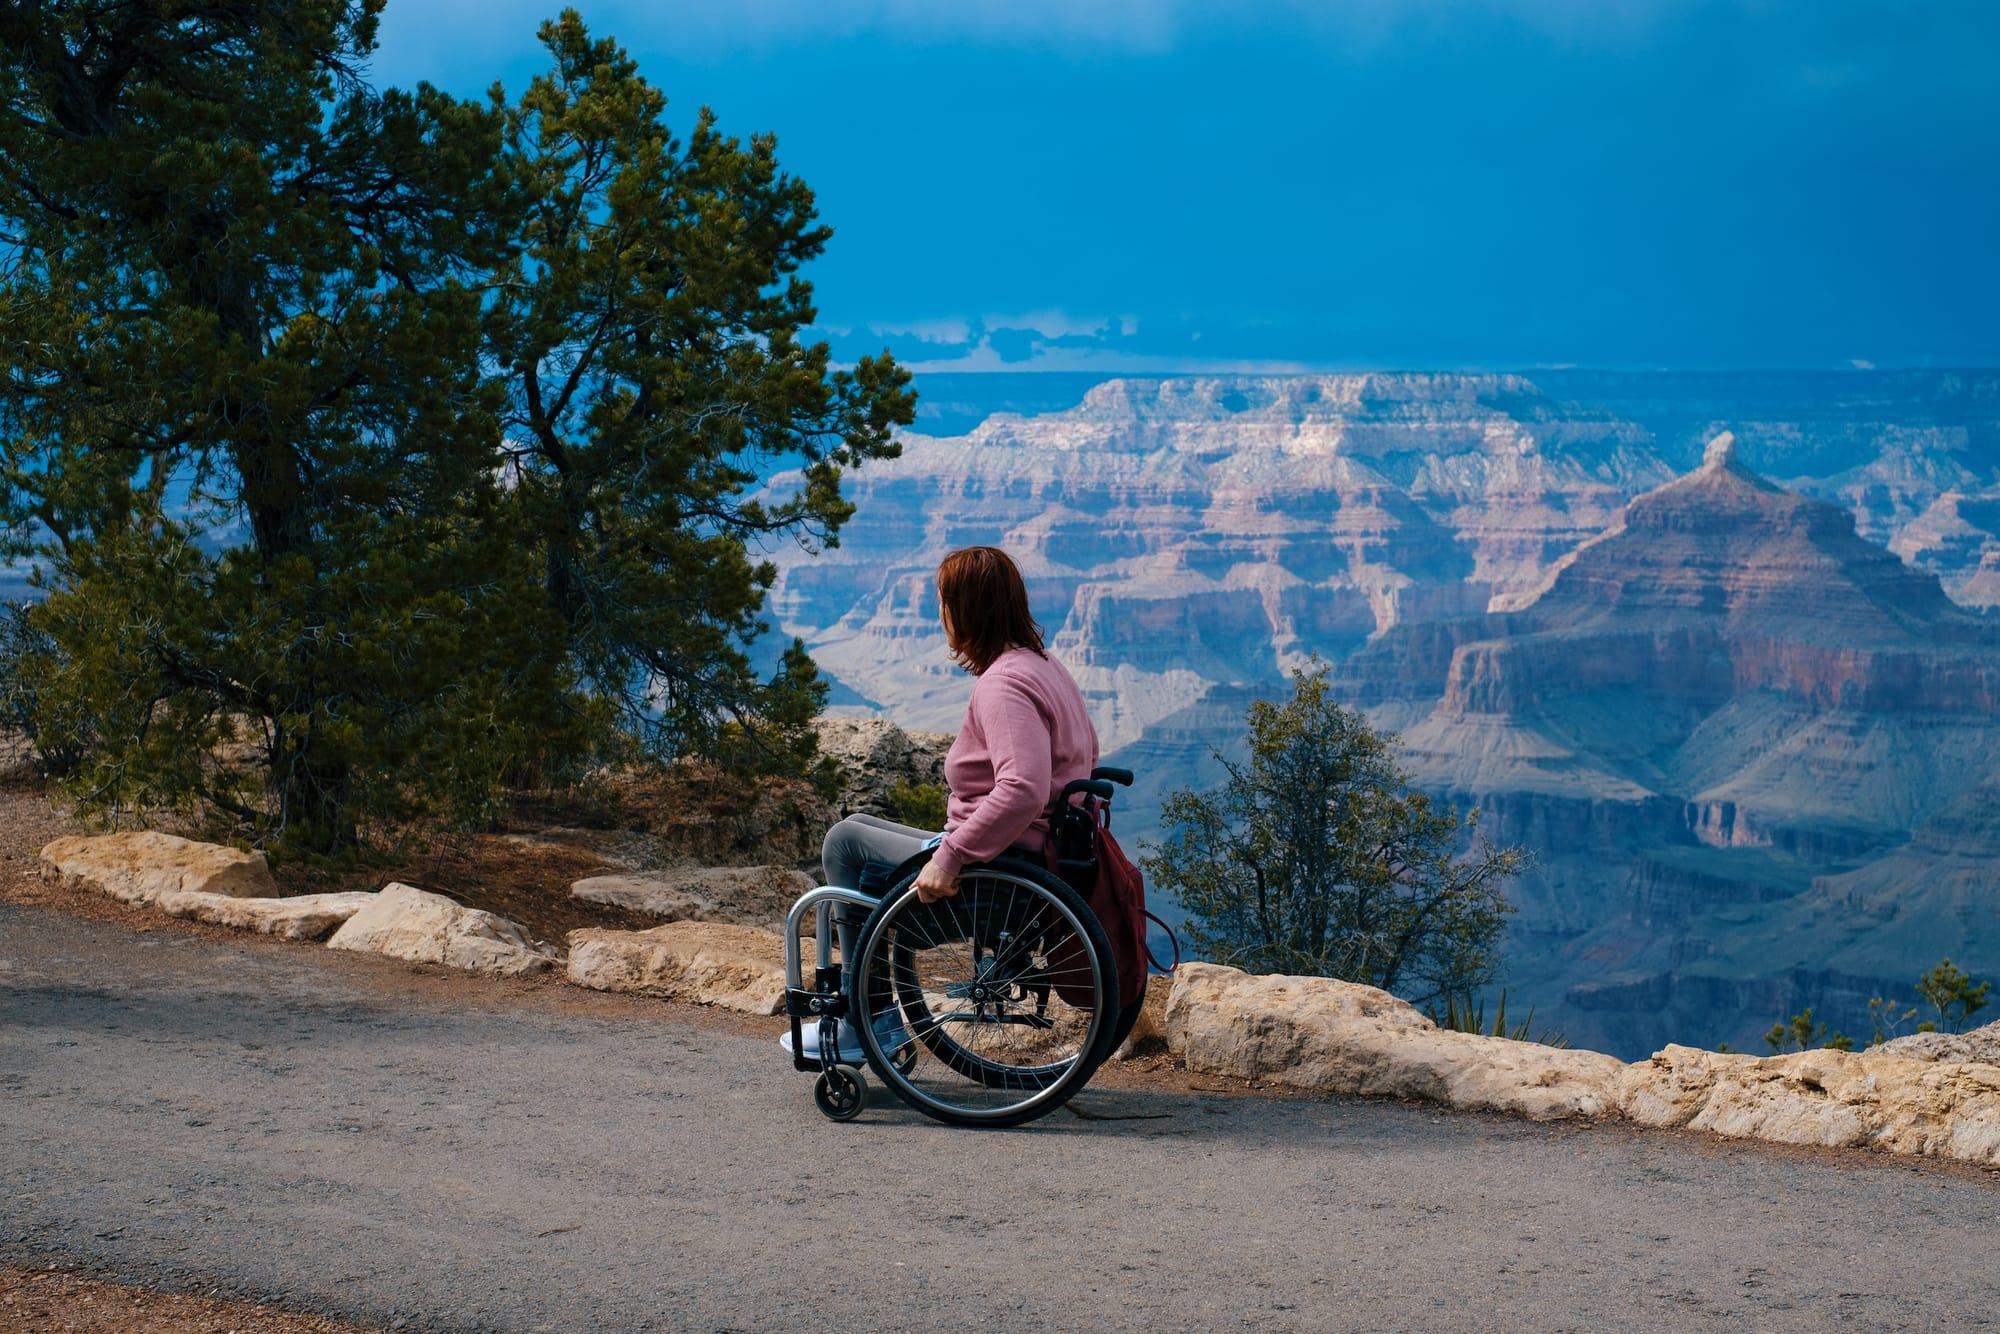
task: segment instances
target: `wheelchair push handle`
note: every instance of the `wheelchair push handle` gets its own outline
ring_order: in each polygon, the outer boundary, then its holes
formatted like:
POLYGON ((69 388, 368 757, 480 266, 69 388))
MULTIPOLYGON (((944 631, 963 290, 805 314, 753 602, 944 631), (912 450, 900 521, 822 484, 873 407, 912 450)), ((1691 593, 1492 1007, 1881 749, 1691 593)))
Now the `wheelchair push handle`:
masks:
POLYGON ((1093 769, 1090 778, 1072 780, 1062 788, 1059 804, 1068 804, 1071 797, 1081 793, 1109 802, 1113 796, 1115 784, 1130 786, 1135 778, 1131 770, 1101 766, 1093 769))
POLYGON ((1073 780, 1065 785, 1061 793, 1061 801, 1066 804, 1071 797, 1079 793, 1084 793, 1107 801, 1112 797, 1114 789, 1110 782, 1095 778, 1073 780))

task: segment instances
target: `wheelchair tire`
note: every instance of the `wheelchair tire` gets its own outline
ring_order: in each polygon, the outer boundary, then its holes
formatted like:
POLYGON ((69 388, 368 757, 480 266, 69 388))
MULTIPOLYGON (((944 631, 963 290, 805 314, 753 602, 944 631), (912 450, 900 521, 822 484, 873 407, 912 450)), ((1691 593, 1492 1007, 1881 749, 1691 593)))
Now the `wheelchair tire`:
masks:
POLYGON ((1136 1001, 1128 1006, 1122 1006, 1117 1020, 1112 1030, 1112 1036, 1107 1048, 1106 1059, 1121 1048, 1129 1037, 1144 1007, 1146 997, 1143 991, 1136 1001))
POLYGON ((948 1124, 993 1127, 1019 1125, 1057 1108, 1085 1084, 1109 1052, 1120 1019, 1115 966, 1102 927, 1075 891, 1038 865, 1004 857, 962 871, 958 894, 924 906, 912 885, 922 860, 907 862, 862 929, 850 982, 862 1045, 878 1078, 918 1111, 948 1124), (913 1065, 895 1060, 913 1045, 920 1050, 913 1065), (1059 951, 1067 972, 1052 972, 1059 951))
POLYGON ((815 1101, 821 1112, 830 1119, 841 1121, 851 1120, 859 1116, 866 1106, 866 1081, 860 1070, 850 1066, 837 1064, 822 1070, 816 1081, 814 1091, 815 1101))

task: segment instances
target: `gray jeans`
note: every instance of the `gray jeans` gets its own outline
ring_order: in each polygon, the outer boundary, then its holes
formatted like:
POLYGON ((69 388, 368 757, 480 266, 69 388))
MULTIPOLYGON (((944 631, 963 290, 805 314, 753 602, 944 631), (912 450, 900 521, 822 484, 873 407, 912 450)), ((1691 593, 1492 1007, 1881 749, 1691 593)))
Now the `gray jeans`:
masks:
POLYGON ((870 860, 898 865, 936 837, 936 833, 897 823, 864 813, 846 816, 829 830, 823 842, 822 863, 828 885, 857 889, 862 866, 870 860))
MULTIPOLYGON (((936 837, 935 833, 858 812, 842 819, 829 830, 823 842, 822 864, 827 884, 857 890, 863 865, 870 861, 900 864, 936 837)), ((865 910, 842 904, 835 909, 835 924, 842 960, 852 960, 856 933, 866 918, 865 910)))

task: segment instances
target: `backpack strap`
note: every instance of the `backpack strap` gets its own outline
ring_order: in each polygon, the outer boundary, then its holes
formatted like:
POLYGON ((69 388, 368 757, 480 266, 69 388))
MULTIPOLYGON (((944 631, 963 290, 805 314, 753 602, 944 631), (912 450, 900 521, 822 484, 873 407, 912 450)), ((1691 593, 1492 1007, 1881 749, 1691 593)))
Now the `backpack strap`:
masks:
POLYGON ((1166 935, 1172 945, 1173 955, 1173 964, 1163 965, 1153 953, 1148 942, 1145 947, 1146 962, 1154 969, 1163 974, 1172 974, 1178 967, 1182 959, 1181 947, 1176 934, 1166 922, 1149 909, 1144 909, 1144 916, 1150 923, 1159 927, 1166 935))

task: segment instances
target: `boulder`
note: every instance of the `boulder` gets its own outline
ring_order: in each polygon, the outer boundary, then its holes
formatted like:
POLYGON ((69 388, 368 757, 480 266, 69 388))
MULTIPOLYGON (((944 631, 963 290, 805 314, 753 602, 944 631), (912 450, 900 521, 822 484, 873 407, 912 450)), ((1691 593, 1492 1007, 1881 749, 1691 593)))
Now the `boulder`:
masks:
POLYGON ((815 886, 812 878, 799 871, 777 866, 701 867, 592 877, 573 883, 570 894, 577 899, 627 908, 670 921, 702 921, 756 926, 781 932, 788 912, 797 897, 815 886))
POLYGON ((296 940, 320 940, 375 901, 376 894, 368 892, 346 892, 305 895, 288 898, 238 897, 199 891, 180 891, 161 895, 155 905, 169 915, 296 940))
POLYGON ((1868 1050, 1868 1056, 1887 1055, 1923 1061, 1972 1062, 2000 1065, 2000 1020, 1963 1034, 1933 1032, 1913 1034, 1890 1040, 1868 1050))
POLYGON ((436 963, 468 970, 512 975, 544 970, 559 961, 555 952, 533 940, 519 924, 485 911, 467 908, 444 896, 394 882, 371 897, 372 901, 346 921, 328 942, 329 948, 378 954, 415 962, 436 963))
POLYGON ((1621 1109, 1635 1122, 1658 1126, 1684 1126, 1732 1137, 1831 1147, 1870 1147, 1901 1153, 2000 1165, 2000 1067, 1984 1063, 1919 1060, 1875 1050, 1856 1054, 1823 1049, 1763 1058, 1668 1046, 1649 1060, 1628 1067, 1619 1085, 1621 1109))
POLYGON ((152 831, 134 831, 102 835, 58 838, 42 848, 39 859, 42 877, 70 886, 88 888, 136 905, 150 905, 168 893, 193 892, 234 897, 276 897, 277 889, 263 853, 204 843, 152 831))
POLYGON ((883 718, 822 717, 816 723, 821 753, 839 761, 846 779, 841 800, 845 811, 863 811, 894 820, 898 815, 887 794, 898 784, 946 786, 942 766, 953 737, 947 733, 908 731, 883 718))
POLYGON ((785 987, 782 938, 754 927, 712 922, 675 922, 638 932, 588 928, 569 933, 568 979, 578 985, 600 990, 644 993, 763 1015, 783 1012, 785 987))
POLYGON ((1442 1030, 1411 1005, 1379 989, 1326 978, 1250 975, 1218 964, 1188 963, 1178 968, 1165 1016, 1168 1043, 1192 1072, 1268 1081, 1314 1091, 1419 1098, 1462 1109, 1502 1111, 1538 1120, 1600 1115, 1617 1110, 1623 1062, 1605 1054, 1442 1030))

